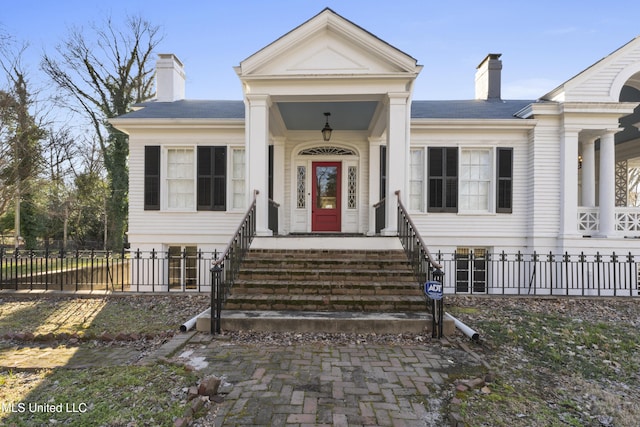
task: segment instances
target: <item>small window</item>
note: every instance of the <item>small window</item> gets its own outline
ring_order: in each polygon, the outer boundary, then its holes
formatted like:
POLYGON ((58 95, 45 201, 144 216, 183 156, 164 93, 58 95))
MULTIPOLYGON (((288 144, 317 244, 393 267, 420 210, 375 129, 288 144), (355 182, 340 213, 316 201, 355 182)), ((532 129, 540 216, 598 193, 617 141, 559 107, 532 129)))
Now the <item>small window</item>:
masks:
POLYGON ((486 293, 487 289, 487 250, 483 248, 457 248, 455 254, 456 276, 456 293, 486 293))
POLYGON ((198 255, 196 246, 170 246, 168 249, 168 271, 169 279, 168 281, 170 290, 194 290, 197 288, 198 276, 198 255))
POLYGON ((246 204, 245 189, 245 148, 234 148, 232 151, 232 204, 233 208, 240 209, 245 208, 246 204))
POLYGON ((409 175, 408 207, 410 210, 423 211, 424 183, 424 150, 420 148, 421 149, 411 149, 410 154, 409 175))

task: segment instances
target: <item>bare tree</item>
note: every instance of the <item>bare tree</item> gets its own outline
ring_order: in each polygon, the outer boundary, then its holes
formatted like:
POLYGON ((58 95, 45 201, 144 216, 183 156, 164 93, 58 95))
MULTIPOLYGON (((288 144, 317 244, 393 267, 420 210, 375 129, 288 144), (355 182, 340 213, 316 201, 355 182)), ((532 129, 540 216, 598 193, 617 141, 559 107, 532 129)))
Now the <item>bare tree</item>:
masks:
POLYGON ((4 215, 8 208, 9 204, 13 199, 15 191, 12 181, 11 174, 11 155, 12 149, 11 142, 11 130, 13 119, 13 111, 15 111, 17 104, 13 96, 9 93, 5 91, 0 91, 0 216, 4 215))
POLYGON ((42 165, 41 149, 40 142, 46 135, 44 128, 36 119, 31 111, 34 105, 34 100, 21 59, 27 45, 16 50, 11 43, 3 43, 0 47, 0 66, 7 80, 7 89, 0 94, 1 101, 0 148, 3 160, 0 164, 0 181, 8 190, 2 197, 1 205, 6 209, 9 202, 13 202, 15 211, 15 242, 18 243, 18 237, 25 236, 30 246, 34 246, 37 235, 37 222, 33 210, 36 184, 42 165), (25 219, 28 226, 21 230, 21 219, 25 219), (21 207, 24 202, 27 208, 24 212, 21 207))
POLYGON ((110 247, 121 248, 126 228, 128 179, 127 161, 128 155, 128 137, 108 124, 108 119, 130 112, 132 105, 151 99, 154 95, 152 86, 153 76, 152 55, 161 38, 158 27, 152 25, 140 17, 129 17, 121 28, 108 18, 103 26, 92 26, 90 35, 79 28, 72 30, 66 41, 57 48, 57 57, 45 55, 41 67, 63 93, 66 106, 83 115, 91 123, 101 150, 109 184, 109 219, 110 247))

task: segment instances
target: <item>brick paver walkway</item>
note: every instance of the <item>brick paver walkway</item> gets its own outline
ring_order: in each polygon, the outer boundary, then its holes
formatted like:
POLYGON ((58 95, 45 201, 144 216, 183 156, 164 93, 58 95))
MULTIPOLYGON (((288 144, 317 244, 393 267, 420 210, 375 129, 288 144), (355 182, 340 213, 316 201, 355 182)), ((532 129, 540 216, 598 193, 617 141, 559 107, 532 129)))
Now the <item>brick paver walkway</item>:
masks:
POLYGON ((221 392, 225 398, 218 410, 215 426, 438 426, 447 424, 441 417, 439 409, 445 392, 443 385, 447 378, 447 372, 455 366, 459 368, 461 363, 476 363, 464 352, 455 348, 445 348, 436 342, 423 345, 393 346, 362 344, 346 345, 296 344, 289 346, 242 345, 213 340, 209 343, 187 344, 182 353, 209 363, 198 372, 223 377, 226 383, 221 392))
POLYGON ((448 341, 410 344, 386 345, 365 343, 353 344, 295 343, 289 345, 241 344, 233 341, 219 340, 210 335, 192 332, 177 335, 154 352, 143 357, 139 351, 129 347, 52 347, 33 345, 0 348, 1 366, 7 368, 86 368, 137 363, 152 364, 169 357, 192 365, 201 379, 210 374, 224 379, 219 394, 223 399, 216 408, 215 427, 246 426, 395 426, 436 426, 449 425, 441 416, 441 406, 449 393, 448 376, 449 372, 466 373, 482 370, 482 361, 470 351, 465 351, 456 345, 448 345, 448 341))

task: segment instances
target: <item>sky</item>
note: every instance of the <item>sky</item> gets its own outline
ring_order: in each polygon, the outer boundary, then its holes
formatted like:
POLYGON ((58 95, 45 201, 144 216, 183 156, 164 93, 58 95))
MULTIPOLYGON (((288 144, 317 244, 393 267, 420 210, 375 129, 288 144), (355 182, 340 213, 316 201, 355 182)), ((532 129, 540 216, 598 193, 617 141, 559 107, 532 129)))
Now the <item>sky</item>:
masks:
POLYGON ((174 1, 114 0, 110 1, 76 0, 24 0, 18 1, 0 0, 0 31, 30 45, 23 61, 33 79, 39 77, 38 64, 43 52, 53 53, 55 48, 69 33, 69 28, 103 22, 106 15, 121 23, 128 15, 139 15, 161 28, 163 36, 157 53, 175 53, 184 64, 187 77, 186 97, 190 99, 242 99, 241 84, 233 68, 243 60, 320 12, 327 7, 416 59, 424 67, 414 86, 414 100, 473 99, 475 68, 488 53, 502 53, 502 99, 536 99, 640 35, 640 16, 636 1, 620 0, 538 0, 524 2, 488 0, 481 1, 427 0, 362 1, 358 0, 298 0, 174 1))

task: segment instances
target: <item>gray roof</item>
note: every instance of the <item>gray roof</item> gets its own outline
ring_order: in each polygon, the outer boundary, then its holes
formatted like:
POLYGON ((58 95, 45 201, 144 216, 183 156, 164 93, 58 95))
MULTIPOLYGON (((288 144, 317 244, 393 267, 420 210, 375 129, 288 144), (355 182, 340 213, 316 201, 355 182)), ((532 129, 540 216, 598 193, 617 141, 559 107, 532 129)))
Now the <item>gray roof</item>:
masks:
POLYGON ((244 119, 245 115, 245 106, 243 101, 225 100, 181 100, 172 102, 161 102, 153 101, 139 104, 135 107, 145 107, 119 117, 123 119, 244 119))
POLYGON ((411 119, 514 119, 516 113, 526 106, 536 102, 535 100, 450 100, 446 101, 413 101, 411 108, 411 119))
MULTIPOLYGON (((535 103, 535 100, 448 100, 444 101, 413 101, 411 108, 411 118, 417 119, 515 119, 514 114, 531 103, 535 103)), ((223 100, 181 100, 173 102, 158 102, 154 101, 140 104, 137 107, 145 107, 119 117, 123 119, 245 119, 245 106, 243 101, 223 100)))

